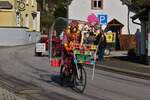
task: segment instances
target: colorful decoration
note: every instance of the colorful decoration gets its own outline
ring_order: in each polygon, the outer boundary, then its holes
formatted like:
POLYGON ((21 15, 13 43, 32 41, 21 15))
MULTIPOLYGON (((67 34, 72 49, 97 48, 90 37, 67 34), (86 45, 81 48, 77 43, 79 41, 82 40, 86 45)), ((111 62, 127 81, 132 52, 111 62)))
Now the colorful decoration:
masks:
POLYGON ((93 26, 98 24, 99 23, 98 19, 94 13, 93 13, 87 17, 87 19, 89 23, 89 24, 93 26))
MULTIPOLYGON (((83 22, 85 23, 78 21, 74 20, 70 21, 70 22, 66 28, 64 30, 62 34, 63 38, 60 38, 57 34, 56 36, 57 32, 58 31, 54 31, 53 35, 52 33, 52 39, 50 39, 52 43, 50 48, 52 49, 51 54, 52 54, 51 59, 51 65, 54 66, 60 66, 61 64, 60 59, 63 59, 62 54, 64 49, 68 52, 68 53, 73 52, 75 57, 74 60, 74 62, 79 63, 91 64, 94 65, 96 60, 97 45, 91 44, 85 44, 90 42, 83 42, 83 40, 85 40, 89 37, 90 37, 92 32, 92 34, 96 34, 100 33, 95 29, 97 29, 98 21, 96 15, 92 14, 87 17, 88 22, 83 22)), ((69 63, 69 58, 68 61, 67 59, 68 63, 69 63)), ((91 40, 90 38, 89 40, 91 40)))
POLYGON ((96 58, 96 54, 97 46, 95 45, 87 45, 81 46, 83 47, 79 49, 79 44, 74 44, 74 48, 73 46, 75 56, 76 58, 76 63, 81 63, 90 64, 94 65, 95 63, 96 58))
POLYGON ((51 66, 55 67, 59 67, 63 64, 67 66, 64 67, 69 67, 73 60, 76 63, 81 63, 94 65, 93 66, 92 80, 94 77, 95 66, 97 50, 97 45, 94 45, 94 40, 95 42, 96 37, 100 32, 98 25, 98 19, 95 14, 92 14, 87 17, 88 22, 79 21, 75 20, 64 20, 61 18, 55 23, 53 32, 50 36, 50 53, 49 51, 50 57, 50 62, 51 66), (70 55, 68 57, 67 52, 68 54, 72 54, 72 56, 70 55), (64 23, 66 24, 63 24, 64 23))
POLYGON ((51 62, 51 66, 55 67, 59 67, 61 64, 61 59, 52 59, 51 62))
POLYGON ((79 25, 78 21, 74 20, 72 20, 69 25, 69 26, 74 27, 78 27, 78 23, 79 25))

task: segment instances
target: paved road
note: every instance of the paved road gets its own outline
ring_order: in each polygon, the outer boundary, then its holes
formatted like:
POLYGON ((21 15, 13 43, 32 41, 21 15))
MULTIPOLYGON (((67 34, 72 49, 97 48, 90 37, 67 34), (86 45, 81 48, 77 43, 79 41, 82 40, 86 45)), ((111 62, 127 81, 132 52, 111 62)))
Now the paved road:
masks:
POLYGON ((95 76, 94 80, 91 80, 91 79, 92 72, 88 66, 86 69, 88 78, 88 82, 86 90, 84 94, 80 94, 75 92, 71 89, 66 87, 61 87, 59 84, 59 76, 58 78, 59 73, 58 72, 59 68, 53 68, 49 66, 49 60, 46 56, 42 57, 38 57, 34 56, 34 47, 35 46, 32 45, 28 46, 24 46, 8 48, 0 48, 0 79, 1 83, 5 84, 11 88, 15 93, 33 95, 31 96, 39 97, 39 100, 149 100, 150 96, 150 81, 141 79, 133 78, 109 72, 102 71, 100 70, 96 70, 95 76))

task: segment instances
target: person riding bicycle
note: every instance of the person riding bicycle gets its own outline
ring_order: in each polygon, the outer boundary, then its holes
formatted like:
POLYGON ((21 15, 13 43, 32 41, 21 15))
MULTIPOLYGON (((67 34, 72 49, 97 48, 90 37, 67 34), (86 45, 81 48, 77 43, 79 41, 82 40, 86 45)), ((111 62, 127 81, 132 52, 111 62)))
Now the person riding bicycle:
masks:
MULTIPOLYGON (((90 62, 88 60, 86 56, 86 59, 85 60, 84 54, 86 53, 87 56, 88 51, 90 52, 90 47, 93 50, 92 45, 89 45, 89 46, 85 43, 86 39, 85 36, 89 34, 90 29, 89 25, 84 23, 85 24, 78 22, 80 21, 72 21, 69 25, 64 31, 63 36, 64 36, 63 43, 64 49, 63 54, 63 60, 62 65, 60 69, 60 73, 61 85, 64 86, 68 85, 76 89, 82 94, 86 86, 86 72, 82 64, 85 63, 81 61, 87 60, 85 61, 88 63, 90 62), (89 47, 89 50, 86 50, 88 49, 89 47), (87 51, 85 52, 83 51, 87 51)), ((92 39, 94 37, 93 35, 92 39)), ((94 53, 93 51, 91 52, 94 53)), ((91 56, 91 53, 90 54, 91 56)), ((93 57, 92 58, 93 60, 93 57)))
POLYGON ((69 25, 64 31, 64 36, 63 43, 64 47, 63 56, 63 62, 65 66, 64 66, 66 70, 70 71, 68 70, 70 70, 72 66, 71 67, 72 64, 70 63, 74 63, 71 61, 75 61, 73 59, 73 48, 75 44, 80 44, 81 36, 79 28, 78 23, 77 21, 72 21, 69 25))

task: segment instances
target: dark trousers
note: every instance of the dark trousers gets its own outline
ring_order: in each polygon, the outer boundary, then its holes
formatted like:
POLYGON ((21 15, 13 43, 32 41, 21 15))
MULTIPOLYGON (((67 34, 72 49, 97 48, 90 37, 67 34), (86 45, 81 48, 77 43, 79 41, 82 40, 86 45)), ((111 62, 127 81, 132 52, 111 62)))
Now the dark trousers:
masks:
POLYGON ((102 62, 104 61, 104 56, 105 48, 99 48, 99 61, 102 62))

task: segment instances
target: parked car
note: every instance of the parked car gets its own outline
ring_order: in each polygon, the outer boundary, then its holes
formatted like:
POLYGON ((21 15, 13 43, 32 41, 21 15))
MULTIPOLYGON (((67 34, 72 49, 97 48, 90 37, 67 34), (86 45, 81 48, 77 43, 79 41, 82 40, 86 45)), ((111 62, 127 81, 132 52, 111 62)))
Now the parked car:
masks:
POLYGON ((35 55, 38 56, 42 56, 44 52, 45 53, 47 50, 48 52, 48 46, 49 42, 48 41, 49 39, 47 35, 42 35, 40 39, 36 44, 35 49, 35 55))

